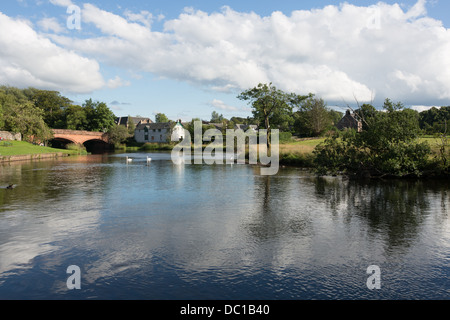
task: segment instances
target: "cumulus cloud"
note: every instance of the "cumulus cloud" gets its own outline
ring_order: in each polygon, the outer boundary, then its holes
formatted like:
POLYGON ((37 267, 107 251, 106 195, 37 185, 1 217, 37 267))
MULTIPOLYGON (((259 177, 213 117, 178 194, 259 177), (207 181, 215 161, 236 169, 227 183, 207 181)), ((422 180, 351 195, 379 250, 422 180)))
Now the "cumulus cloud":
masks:
POLYGON ((426 0, 420 0, 409 10, 404 12, 398 4, 389 5, 381 2, 367 8, 344 3, 338 6, 330 5, 320 9, 294 11, 289 16, 277 11, 266 17, 251 13, 237 12, 228 7, 211 14, 188 8, 175 19, 165 21, 164 28, 160 33, 151 30, 151 13, 143 11, 137 14, 126 12, 124 17, 103 10, 91 4, 85 4, 82 11, 83 22, 92 24, 101 31, 103 36, 79 39, 60 36, 52 38, 61 45, 96 57, 103 62, 133 70, 155 74, 161 77, 185 81, 219 91, 237 91, 255 86, 259 83, 273 82, 278 88, 300 93, 314 93, 330 101, 352 100, 356 97, 361 102, 387 98, 424 103, 430 99, 450 99, 450 88, 447 83, 450 78, 450 31, 442 26, 442 22, 426 17, 426 0))
POLYGON ((126 81, 122 80, 119 76, 117 76, 113 79, 108 80, 107 85, 107 87, 113 89, 118 88, 124 86, 129 86, 132 84, 128 81, 126 81))
MULTIPOLYGON (((104 83, 99 71, 99 63, 124 69, 132 73, 150 73, 156 76, 188 82, 212 90, 235 93, 262 83, 271 82, 281 89, 302 94, 312 92, 331 103, 357 100, 363 102, 388 98, 414 105, 434 104, 450 98, 450 55, 450 31, 438 21, 427 16, 426 0, 420 0, 406 12, 397 4, 380 3, 366 7, 344 3, 317 9, 294 11, 288 15, 278 12, 263 17, 255 13, 238 12, 226 6, 218 12, 208 13, 190 8, 185 9, 176 19, 165 20, 162 31, 151 30, 155 17, 148 11, 133 12, 126 10, 120 15, 103 10, 92 4, 84 4, 82 8, 82 25, 94 26, 99 33, 65 34, 58 33, 58 25, 54 19, 41 20, 38 24, 42 30, 57 33, 44 36, 37 34, 29 24, 0 14, 0 28, 14 32, 0 34, 0 80, 13 84, 21 79, 29 84, 66 85, 75 91, 94 90, 104 86, 112 88, 131 84, 117 77, 104 83)), ((70 6, 72 0, 49 0, 56 6, 70 6)))
POLYGON ((212 99, 214 100, 209 103, 213 108, 214 108, 226 111, 237 111, 238 109, 238 108, 228 105, 224 102, 220 100, 216 99, 212 99))
POLYGON ((43 18, 37 23, 40 28, 45 32, 49 32, 50 31, 56 33, 60 33, 67 32, 67 30, 60 24, 56 18, 43 18))
POLYGON ((86 58, 53 43, 33 30, 28 21, 13 19, 0 12, 0 30, 9 30, 0 34, 0 83, 21 87, 30 86, 81 93, 86 93, 100 88, 105 84, 99 70, 99 65, 96 61, 86 58))
POLYGON ((72 1, 70 0, 50 0, 50 3, 54 5, 65 7, 67 7, 73 5, 72 1))

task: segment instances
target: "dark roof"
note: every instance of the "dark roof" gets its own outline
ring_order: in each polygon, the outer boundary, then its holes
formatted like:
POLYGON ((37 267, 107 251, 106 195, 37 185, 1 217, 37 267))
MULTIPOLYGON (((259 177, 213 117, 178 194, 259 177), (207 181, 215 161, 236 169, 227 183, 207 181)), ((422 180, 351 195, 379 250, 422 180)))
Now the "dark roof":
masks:
POLYGON ((149 118, 143 117, 130 117, 126 116, 128 117, 119 117, 115 119, 116 124, 121 125, 127 125, 130 119, 132 120, 135 125, 136 125, 141 121, 145 121, 145 122, 149 120, 151 122, 153 121, 149 118))
POLYGON ((139 124, 136 126, 136 130, 142 130, 146 127, 150 130, 169 129, 177 123, 179 123, 183 126, 184 125, 180 122, 167 122, 163 123, 145 123, 139 124))

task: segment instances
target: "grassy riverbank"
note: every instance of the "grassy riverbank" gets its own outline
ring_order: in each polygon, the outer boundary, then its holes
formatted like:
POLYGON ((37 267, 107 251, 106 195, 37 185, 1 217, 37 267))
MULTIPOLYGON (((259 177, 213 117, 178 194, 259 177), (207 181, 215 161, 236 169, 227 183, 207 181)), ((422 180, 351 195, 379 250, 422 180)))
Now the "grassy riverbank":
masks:
MULTIPOLYGON (((280 143, 279 152, 280 150, 280 165, 301 167, 308 168, 314 168, 315 166, 314 160, 315 156, 313 152, 318 145, 325 142, 326 138, 308 138, 306 139, 293 139, 287 142, 280 143)), ((134 152, 171 151, 176 144, 170 144, 147 143, 143 144, 136 144, 132 146, 122 147, 121 149, 128 152, 134 152)), ((418 139, 420 143, 425 141, 430 145, 432 152, 431 158, 438 156, 439 152, 440 139, 432 136, 424 136, 418 139)), ((450 146, 446 148, 449 150, 450 146)))
POLYGON ((58 149, 47 147, 35 145, 24 141, 0 141, 0 157, 10 156, 31 155, 41 154, 56 153, 61 153, 69 155, 79 154, 76 150, 70 150, 58 149))

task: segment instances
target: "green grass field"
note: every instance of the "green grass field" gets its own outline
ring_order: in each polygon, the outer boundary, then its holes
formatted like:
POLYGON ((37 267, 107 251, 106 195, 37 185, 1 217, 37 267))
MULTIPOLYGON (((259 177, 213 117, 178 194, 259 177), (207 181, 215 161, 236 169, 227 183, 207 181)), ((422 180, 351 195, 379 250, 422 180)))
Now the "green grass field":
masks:
POLYGON ((36 154, 55 153, 76 154, 78 153, 72 150, 68 150, 58 149, 47 147, 38 146, 24 141, 0 141, 0 156, 6 156, 23 155, 36 154))

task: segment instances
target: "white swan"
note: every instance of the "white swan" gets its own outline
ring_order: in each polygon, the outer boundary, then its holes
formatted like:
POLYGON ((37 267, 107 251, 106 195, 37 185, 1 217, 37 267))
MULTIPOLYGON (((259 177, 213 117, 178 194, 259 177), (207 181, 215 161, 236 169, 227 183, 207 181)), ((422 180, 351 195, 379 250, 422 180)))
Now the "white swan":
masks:
POLYGON ((130 163, 134 160, 131 158, 130 159, 127 155, 126 160, 127 161, 125 162, 130 163))
POLYGON ((147 156, 147 164, 149 164, 152 160, 153 159, 147 156))

